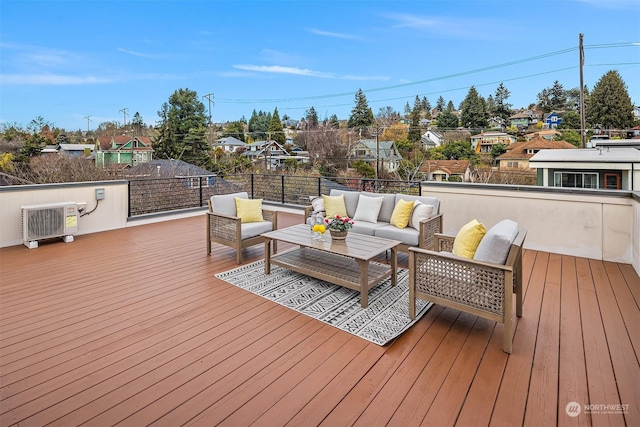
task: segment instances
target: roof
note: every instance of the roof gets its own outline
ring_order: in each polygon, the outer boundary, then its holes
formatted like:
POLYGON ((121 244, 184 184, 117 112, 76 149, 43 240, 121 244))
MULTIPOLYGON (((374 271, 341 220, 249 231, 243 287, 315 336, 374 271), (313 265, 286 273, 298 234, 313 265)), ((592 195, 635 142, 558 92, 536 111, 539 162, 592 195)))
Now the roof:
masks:
POLYGON ((359 144, 363 145, 371 151, 375 153, 375 152, 379 147, 379 153, 380 159, 386 160, 400 157, 394 149, 396 144, 392 141, 377 141, 373 139, 361 139, 354 144, 354 148, 359 144))
POLYGON ((464 174, 467 170, 470 164, 470 160, 425 160, 420 167, 420 172, 425 173, 433 173, 434 171, 441 170, 448 173, 450 175, 459 175, 464 174))
POLYGON ((154 160, 140 164, 132 168, 132 173, 139 174, 150 174, 162 176, 164 177, 169 176, 173 177, 184 176, 216 175, 215 173, 181 160, 171 159, 154 159, 154 160))
POLYGON ((548 135, 554 135, 552 136, 561 135, 559 134, 561 133, 554 129, 548 129, 544 130, 540 130, 526 134, 524 139, 531 139, 536 137, 536 135, 541 135, 539 136, 548 135))
POLYGON ((59 144, 60 149, 64 150, 65 151, 84 151, 85 149, 89 149, 92 151, 94 150, 95 146, 94 144, 69 144, 65 143, 63 144, 59 144))
POLYGON ((513 143, 507 147, 507 151, 496 158, 499 160, 510 159, 529 159, 535 155, 527 153, 527 150, 540 150, 577 149, 574 145, 566 141, 551 141, 539 136, 529 141, 519 142, 513 143))
POLYGON ((225 138, 221 138, 216 141, 216 144, 232 146, 245 146, 248 144, 234 137, 223 137, 225 138))
POLYGON ((577 162, 600 163, 617 163, 640 162, 640 150, 634 148, 592 149, 567 149, 545 150, 540 151, 533 156, 530 160, 531 163, 540 162, 577 162))

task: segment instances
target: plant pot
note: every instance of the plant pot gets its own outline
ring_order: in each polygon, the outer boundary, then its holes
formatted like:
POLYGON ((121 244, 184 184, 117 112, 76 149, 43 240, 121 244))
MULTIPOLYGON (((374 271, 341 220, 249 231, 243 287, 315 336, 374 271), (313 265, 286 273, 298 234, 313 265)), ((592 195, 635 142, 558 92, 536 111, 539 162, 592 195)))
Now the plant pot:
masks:
POLYGON ((345 240, 348 234, 348 230, 343 231, 330 229, 330 234, 332 239, 335 240, 345 240))

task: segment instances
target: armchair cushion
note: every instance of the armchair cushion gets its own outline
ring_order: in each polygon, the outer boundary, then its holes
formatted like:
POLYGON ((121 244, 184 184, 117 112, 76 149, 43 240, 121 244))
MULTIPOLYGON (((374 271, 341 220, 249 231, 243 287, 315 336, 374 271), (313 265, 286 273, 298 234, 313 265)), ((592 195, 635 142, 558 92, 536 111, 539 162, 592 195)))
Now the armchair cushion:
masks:
POLYGON ((456 235, 453 245, 452 253, 458 256, 461 256, 465 258, 473 259, 475 253, 479 244, 486 233, 486 228, 483 224, 478 222, 477 219, 474 219, 463 226, 456 235))
POLYGON ((324 195, 322 196, 324 205, 326 210, 326 217, 332 217, 336 215, 343 216, 348 216, 347 213, 344 200, 344 195, 341 194, 336 196, 330 196, 324 195))
POLYGON ((390 224, 402 229, 407 227, 412 214, 415 202, 413 200, 409 201, 403 199, 399 199, 396 204, 391 217, 390 224))
POLYGON ((420 222, 431 217, 433 213, 433 206, 429 205, 416 201, 413 210, 408 226, 420 231, 420 222))
POLYGON ((241 229, 241 239, 244 240, 254 237, 258 236, 263 233, 273 231, 273 226, 272 222, 268 221, 263 221, 259 222, 255 222, 247 223, 242 224, 241 229))
POLYGON ((519 228, 517 223, 508 219, 499 222, 488 230, 486 234, 482 239, 479 244, 473 258, 475 260, 504 265, 506 261, 511 246, 518 233, 519 228))
POLYGON ((240 193, 235 193, 219 195, 215 195, 210 198, 211 206, 213 212, 224 215, 235 217, 237 216, 236 202, 235 201, 236 198, 247 199, 249 198, 247 192, 238 192, 240 193))
POLYGON ((360 221, 374 223, 378 222, 378 217, 383 201, 383 197, 370 197, 360 194, 358 204, 353 219, 356 221, 360 221))
POLYGON ((262 203, 263 199, 245 199, 237 197, 235 198, 237 217, 241 218, 241 223, 246 223, 259 222, 263 221, 262 208, 262 203))

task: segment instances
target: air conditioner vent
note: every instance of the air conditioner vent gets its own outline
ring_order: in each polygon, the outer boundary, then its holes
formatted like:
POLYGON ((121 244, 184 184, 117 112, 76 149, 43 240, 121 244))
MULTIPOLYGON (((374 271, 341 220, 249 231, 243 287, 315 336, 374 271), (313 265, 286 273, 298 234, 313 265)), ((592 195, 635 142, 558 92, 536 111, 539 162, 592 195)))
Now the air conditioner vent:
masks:
POLYGON ((77 232, 78 218, 77 204, 74 202, 57 203, 23 206, 22 211, 23 243, 30 248, 36 248, 38 245, 37 241, 51 238, 62 237, 65 242, 73 241, 73 235, 77 232))

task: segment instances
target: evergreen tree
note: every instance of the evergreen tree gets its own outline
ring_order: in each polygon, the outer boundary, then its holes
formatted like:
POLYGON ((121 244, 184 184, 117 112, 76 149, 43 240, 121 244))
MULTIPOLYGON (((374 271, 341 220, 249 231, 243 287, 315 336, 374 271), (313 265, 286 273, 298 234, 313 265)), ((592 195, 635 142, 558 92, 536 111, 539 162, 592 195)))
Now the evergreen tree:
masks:
POLYGON ((558 127, 558 129, 565 129, 580 130, 581 126, 580 115, 575 111, 569 111, 562 116, 562 121, 558 127))
POLYGON ((404 109, 404 117, 407 118, 410 116, 411 112, 411 108, 409 102, 406 102, 404 109))
POLYGON ((408 139, 410 143, 414 144, 414 146, 420 142, 422 134, 420 126, 420 120, 421 116, 422 106, 421 102, 418 96, 416 96, 413 109, 410 115, 410 127, 408 133, 408 139))
POLYGON ((598 124, 602 125, 606 129, 627 129, 633 127, 633 105, 627 91, 627 87, 620 75, 616 70, 611 70, 601 77, 594 87, 590 95, 586 108, 586 117, 588 121, 592 126, 598 124))
POLYGON ((305 112, 305 118, 306 124, 308 129, 317 129, 319 125, 319 122, 317 113, 313 105, 310 109, 305 112))
POLYGON ((447 109, 443 112, 439 113, 437 117, 437 124, 439 129, 454 129, 458 127, 458 118, 453 111, 447 109))
POLYGON ((244 132, 244 125, 242 121, 232 121, 234 122, 229 122, 224 125, 222 136, 225 137, 233 137, 246 143, 244 132))
POLYGON ((267 140, 267 134, 271 120, 271 114, 262 111, 256 112, 254 109, 252 115, 249 120, 248 125, 248 129, 251 136, 254 141, 263 140, 267 140))
POLYGON ((510 91, 501 83, 496 90, 494 99, 495 103, 495 109, 492 114, 501 118, 502 118, 506 124, 511 114, 511 104, 506 102, 510 95, 510 91))
POLYGON ((355 100, 354 98, 355 105, 351 112, 348 122, 348 127, 359 131, 362 136, 368 135, 368 127, 375 124, 375 119, 372 111, 368 104, 366 97, 362 90, 359 88, 355 95, 355 100))
POLYGON ((436 104, 436 108, 438 112, 443 112, 445 109, 445 101, 443 97, 441 96, 438 97, 436 104))
POLYGON ((286 140, 282 123, 280 119, 279 114, 277 107, 276 107, 269 123, 268 132, 270 139, 275 141, 283 145, 285 144, 286 140))
POLYGON ((431 119, 431 110, 432 108, 430 103, 427 97, 423 96, 421 103, 421 106, 425 114, 425 118, 431 119))
POLYGON ((467 95, 460 105, 461 112, 460 119, 462 126, 467 127, 479 128, 487 126, 486 113, 486 102, 478 93, 474 86, 472 86, 467 95))
POLYGON ((338 118, 336 114, 334 114, 329 118, 329 122, 328 124, 329 128, 334 129, 339 129, 339 125, 340 125, 338 118))
POLYGON ((207 119, 205 115, 205 106, 198 98, 197 93, 188 89, 178 89, 169 98, 169 102, 163 104, 162 109, 158 113, 161 118, 159 125, 159 134, 154 143, 155 156, 159 158, 175 158, 204 167, 208 165, 209 149, 205 136, 207 119))
POLYGON ((136 112, 133 117, 131 122, 131 126, 134 134, 136 136, 141 136, 143 135, 143 131, 145 127, 142 117, 139 112, 136 112))
POLYGON ((537 107, 546 113, 554 111, 563 111, 567 106, 567 91, 564 90, 562 85, 556 80, 551 88, 544 88, 537 96, 538 102, 537 107))

